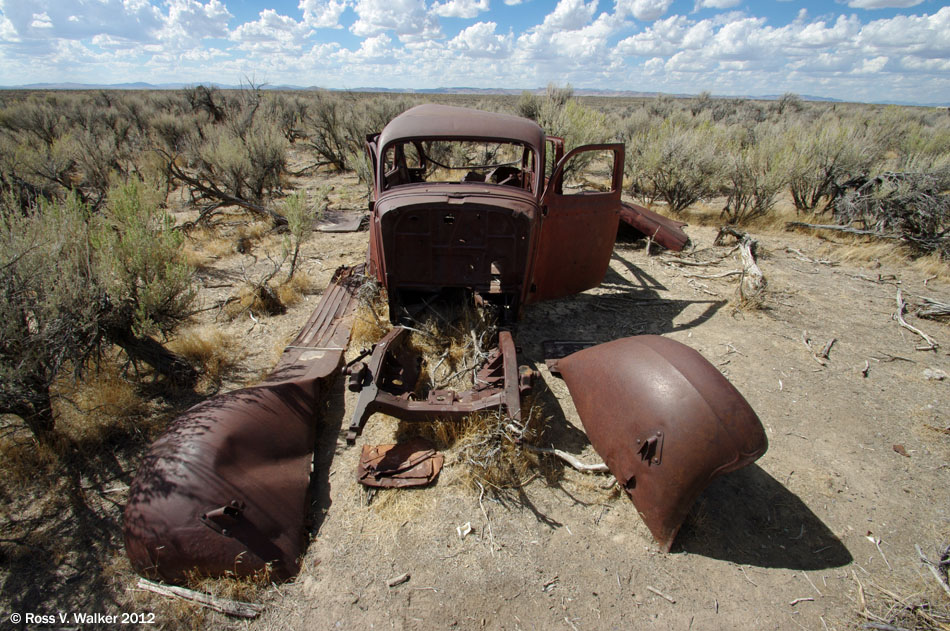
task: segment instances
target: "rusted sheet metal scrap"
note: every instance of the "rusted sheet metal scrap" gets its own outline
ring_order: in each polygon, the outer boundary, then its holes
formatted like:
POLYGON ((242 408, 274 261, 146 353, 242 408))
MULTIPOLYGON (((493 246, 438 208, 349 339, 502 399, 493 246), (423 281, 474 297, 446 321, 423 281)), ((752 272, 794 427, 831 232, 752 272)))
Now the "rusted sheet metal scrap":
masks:
POLYGON ((366 486, 384 488, 399 488, 415 486, 423 486, 430 483, 438 476, 444 462, 444 456, 436 451, 431 442, 421 437, 416 437, 401 443, 384 445, 363 445, 360 459, 357 470, 357 481, 366 486))
POLYGON ((558 361, 557 367, 566 382, 589 440, 633 501, 649 529, 667 552, 692 504, 714 478, 752 463, 767 450, 767 440, 762 424, 746 400, 718 370, 694 350, 675 341, 657 336, 640 336, 615 340, 576 352, 558 361))
POLYGON ((305 525, 318 400, 339 367, 348 340, 359 269, 340 268, 303 330, 285 350, 276 368, 262 384, 217 396, 200 403, 180 416, 148 451, 133 482, 124 515, 125 548, 134 568, 142 575, 180 582, 189 571, 196 570, 202 575, 251 574, 270 564, 274 578, 286 578, 295 574, 306 544, 305 525))

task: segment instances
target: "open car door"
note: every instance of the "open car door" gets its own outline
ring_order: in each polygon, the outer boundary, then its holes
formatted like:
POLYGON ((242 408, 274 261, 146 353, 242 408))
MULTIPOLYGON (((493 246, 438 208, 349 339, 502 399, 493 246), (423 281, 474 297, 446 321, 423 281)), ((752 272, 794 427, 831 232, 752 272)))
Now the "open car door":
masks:
POLYGON ((557 162, 541 199, 542 221, 525 304, 571 295, 598 286, 606 273, 616 236, 619 219, 624 159, 624 145, 620 143, 582 146, 574 149, 557 162), (577 190, 564 186, 565 166, 576 160, 593 164, 600 160, 607 160, 610 171, 609 189, 605 191, 587 186, 577 190))

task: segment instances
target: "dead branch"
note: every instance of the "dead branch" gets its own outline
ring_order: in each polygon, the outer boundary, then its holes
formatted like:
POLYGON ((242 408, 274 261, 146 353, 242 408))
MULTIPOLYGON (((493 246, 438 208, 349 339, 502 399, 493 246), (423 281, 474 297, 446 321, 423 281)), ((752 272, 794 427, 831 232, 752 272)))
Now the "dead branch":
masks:
POLYGON ((533 452, 553 455, 563 460, 579 471, 587 473, 608 473, 609 469, 607 465, 603 463, 594 463, 590 464, 584 463, 571 454, 558 449, 539 447, 525 443, 522 446, 526 449, 533 452))
POLYGON ((836 341, 836 338, 831 338, 825 345, 820 353, 816 355, 817 358, 826 359, 830 359, 829 354, 832 347, 836 341))
POLYGON ((753 299, 762 293, 766 286, 765 276, 757 265, 756 252, 758 245, 757 241, 745 233, 730 226, 722 226, 713 244, 723 245, 726 236, 731 236, 738 240, 738 247, 743 264, 742 277, 740 281, 739 292, 742 299, 753 299))
POLYGON ((915 544, 915 548, 920 558, 921 562, 925 564, 928 568, 947 595, 950 596, 950 588, 944 578, 940 574, 935 564, 924 555, 919 544, 915 544))
POLYGON ((236 601, 221 598, 208 594, 176 586, 160 584, 140 577, 137 584, 138 588, 166 596, 190 601, 230 616, 244 618, 255 618, 263 611, 263 606, 259 604, 236 601))
POLYGON ((716 274, 683 274, 682 276, 685 278, 714 279, 723 278, 743 274, 743 270, 732 270, 716 274))
POLYGON ((205 196, 217 200, 223 204, 239 206, 260 215, 268 217, 273 221, 275 226, 287 225, 287 219, 275 211, 229 194, 221 190, 211 182, 205 182, 184 172, 176 163, 173 157, 162 152, 166 159, 168 172, 175 178, 183 182, 194 189, 200 192, 205 196))
POLYGON ((839 264, 834 261, 822 259, 814 259, 807 256, 800 250, 794 248, 786 247, 785 251, 796 256, 794 257, 801 261, 816 264, 820 264, 832 266, 836 266, 839 264))
POLYGON ((879 238, 899 240, 901 236, 894 234, 884 233, 874 230, 860 229, 842 225, 832 224, 813 224, 795 221, 786 223, 786 229, 797 228, 801 228, 842 232, 850 234, 879 237, 879 238))
POLYGON ((918 317, 931 318, 931 319, 950 316, 950 303, 945 303, 937 301, 931 298, 923 297, 922 299, 926 306, 920 308, 917 313, 918 317))
POLYGON ((647 586, 646 589, 651 592, 670 602, 671 604, 675 604, 675 599, 665 594, 659 590, 651 586, 647 586))
POLYGON ((906 304, 903 299, 901 289, 898 287, 896 296, 897 310, 894 317, 902 327, 918 335, 926 341, 928 346, 918 346, 916 350, 936 350, 939 345, 934 339, 919 329, 910 325, 904 320, 903 315, 906 308, 906 304))

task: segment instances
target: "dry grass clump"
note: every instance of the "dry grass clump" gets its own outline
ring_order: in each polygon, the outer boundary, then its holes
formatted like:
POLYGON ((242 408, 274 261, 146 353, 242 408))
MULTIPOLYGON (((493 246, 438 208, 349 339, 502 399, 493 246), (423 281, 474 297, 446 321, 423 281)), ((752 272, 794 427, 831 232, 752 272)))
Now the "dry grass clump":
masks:
POLYGON ((149 405, 132 382, 128 379, 115 358, 103 357, 92 368, 82 381, 75 382, 67 378, 62 379, 55 386, 55 411, 57 420, 56 431, 63 438, 76 444, 99 445, 106 443, 112 436, 123 436, 149 420, 149 405))
POLYGON ((246 313, 256 316, 270 316, 282 314, 287 310, 274 289, 266 283, 258 285, 247 283, 242 285, 237 294, 224 306, 224 312, 227 317, 233 320, 246 313))
POLYGON ((928 569, 921 568, 917 578, 900 586, 889 584, 886 588, 869 579, 858 581, 858 616, 871 622, 864 626, 881 625, 873 628, 900 629, 907 631, 946 631, 950 626, 950 596, 937 584, 937 580, 947 581, 950 567, 950 546, 944 544, 936 555, 931 554, 931 558, 941 579, 936 578, 928 569))
POLYGON ((0 415, 0 474, 5 484, 13 488, 44 478, 54 472, 58 463, 58 452, 51 443, 39 443, 18 416, 10 415, 0 415))
POLYGON ((457 477, 469 490, 480 490, 480 484, 497 490, 522 486, 539 466, 538 454, 521 448, 521 440, 533 441, 541 432, 544 419, 540 407, 528 404, 523 407, 524 422, 518 423, 498 411, 484 411, 470 415, 459 421, 446 420, 427 423, 415 423, 401 422, 397 430, 397 440, 412 436, 421 436, 428 439, 446 455, 446 467, 458 466, 457 477))
POLYGON ((304 295, 313 294, 315 286, 312 278, 307 274, 298 269, 298 272, 288 279, 280 283, 275 289, 277 297, 285 307, 290 307, 298 303, 304 295))
POLYGON ((358 304, 354 317, 351 333, 351 339, 354 347, 364 347, 373 345, 381 339, 392 327, 388 317, 388 304, 385 292, 380 286, 375 278, 367 276, 357 291, 358 304))
POLYGON ((421 395, 431 389, 453 389, 459 391, 470 389, 474 384, 476 373, 484 364, 497 342, 496 316, 490 309, 477 307, 471 304, 447 303, 433 306, 421 320, 415 323, 408 345, 423 359, 416 391, 421 395))
POLYGON ((240 345, 235 343, 233 336, 211 325, 203 325, 182 331, 168 346, 171 350, 188 359, 191 363, 200 365, 202 377, 211 385, 215 386, 220 385, 222 379, 229 369, 233 367, 243 358, 245 354, 240 345))

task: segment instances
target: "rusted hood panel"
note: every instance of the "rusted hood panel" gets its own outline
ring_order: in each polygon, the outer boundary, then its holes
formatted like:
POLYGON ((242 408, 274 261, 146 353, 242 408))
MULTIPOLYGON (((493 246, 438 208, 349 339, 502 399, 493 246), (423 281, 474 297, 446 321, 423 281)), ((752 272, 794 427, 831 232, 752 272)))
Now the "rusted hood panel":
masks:
POLYGON ((684 518, 697 497, 715 477, 750 464, 765 452, 768 443, 760 420, 739 392, 699 353, 675 341, 657 336, 640 336, 616 340, 573 353, 558 362, 558 368, 565 379, 588 437, 620 484, 624 486, 651 532, 665 550, 669 550, 684 518))
POLYGON ((172 424, 147 453, 132 484, 124 516, 125 548, 135 570, 144 575, 179 582, 192 570, 201 575, 218 576, 230 572, 240 575, 252 574, 270 564, 275 578, 286 578, 295 574, 306 544, 305 525, 318 400, 338 368, 348 339, 355 292, 354 269, 341 267, 306 326, 285 352, 275 370, 263 384, 212 397, 188 410, 172 424))
POLYGON ((669 218, 654 212, 642 206, 635 204, 621 203, 620 219, 646 236, 651 237, 662 246, 673 251, 681 251, 689 241, 689 237, 681 228, 687 224, 669 218))

